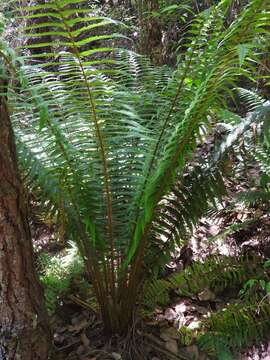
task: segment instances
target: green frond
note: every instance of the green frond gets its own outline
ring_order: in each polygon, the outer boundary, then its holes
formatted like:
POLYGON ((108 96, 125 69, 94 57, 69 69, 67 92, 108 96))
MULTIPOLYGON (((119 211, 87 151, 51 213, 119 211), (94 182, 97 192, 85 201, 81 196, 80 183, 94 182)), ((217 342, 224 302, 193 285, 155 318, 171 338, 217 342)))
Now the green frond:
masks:
POLYGON ((254 91, 247 89, 242 88, 238 88, 238 90, 240 98, 244 103, 247 107, 249 111, 253 111, 256 110, 262 106, 266 103, 266 100, 255 91, 254 91))
POLYGON ((156 306, 159 305, 166 305, 170 302, 169 292, 172 287, 170 283, 166 280, 161 279, 157 279, 157 280, 150 281, 145 283, 143 295, 143 304, 147 307, 152 309, 156 306))
POLYGON ((225 309, 217 312, 204 322, 203 328, 206 332, 199 337, 198 342, 201 349, 221 360, 224 359, 224 354, 227 354, 227 359, 235 359, 235 352, 247 347, 265 340, 269 332, 270 325, 269 320, 270 311, 268 299, 264 298, 259 301, 255 301, 248 303, 231 304, 225 309))
POLYGON ((172 104, 174 118, 177 122, 170 132, 168 138, 163 130, 164 126, 170 129, 171 117, 170 110, 163 119, 161 131, 153 149, 152 156, 147 164, 146 171, 147 177, 143 183, 142 196, 138 196, 139 215, 132 242, 130 246, 128 258, 132 259, 142 239, 147 238, 149 234, 150 224, 154 216, 159 203, 164 196, 169 193, 174 182, 177 171, 182 172, 185 161, 194 151, 199 128, 202 123, 208 124, 209 109, 214 105, 221 104, 226 91, 240 75, 248 75, 241 66, 235 68, 236 59, 238 55, 236 40, 242 37, 247 41, 255 42, 252 32, 248 32, 244 24, 253 23, 250 30, 256 25, 258 18, 254 21, 254 12, 258 11, 258 3, 252 2, 244 13, 228 29, 224 29, 223 18, 218 7, 212 9, 207 20, 200 29, 199 34, 203 35, 209 34, 210 41, 206 47, 200 41, 200 35, 191 44, 183 63, 183 70, 179 67, 176 72, 180 79, 176 88, 175 99, 172 104), (187 86, 187 76, 185 72, 188 67, 189 85, 187 86), (217 34, 223 28, 223 39, 217 34), (158 165, 154 167, 157 158, 160 158, 158 165), (184 101, 178 101, 179 93, 184 101), (202 57, 206 62, 201 62, 202 57), (189 67, 191 63, 193 68, 189 67))
POLYGON ((214 162, 215 162, 222 158, 227 151, 231 149, 236 142, 246 133, 248 129, 250 129, 252 125, 256 124, 257 125, 261 125, 268 122, 270 117, 270 106, 268 102, 267 102, 262 105, 258 106, 254 111, 247 115, 247 117, 243 119, 240 123, 235 125, 229 132, 225 139, 221 144, 217 152, 214 157, 214 162))
POLYGON ((264 271, 261 259, 256 257, 252 258, 253 266, 250 266, 251 262, 250 258, 243 256, 238 258, 222 256, 209 256, 205 262, 195 262, 179 273, 174 274, 164 279, 159 279, 146 282, 143 302, 145 305, 150 307, 156 304, 164 304, 168 303, 169 293, 172 290, 180 296, 198 296, 204 289, 209 289, 216 295, 223 293, 228 288, 238 289, 243 283, 251 278, 259 278, 264 275, 264 271))
MULTIPOLYGON (((236 233, 241 230, 245 230, 257 223, 259 219, 249 219, 239 223, 234 223, 228 226, 226 226, 226 228, 216 235, 209 238, 208 239, 209 242, 214 242, 217 240, 223 240, 227 238, 227 237, 236 233)), ((243 199, 241 199, 241 194, 235 198, 242 200, 242 201, 246 201, 243 199)), ((247 195, 244 192, 243 196, 247 195)))
POLYGON ((179 245, 189 236, 201 217, 206 213, 210 206, 216 206, 216 204, 226 192, 221 174, 217 168, 202 167, 193 168, 191 173, 186 175, 177 182, 168 196, 163 199, 156 211, 156 216, 153 227, 152 238, 156 241, 159 251, 167 252, 171 250, 175 244, 179 245))
POLYGON ((263 172, 269 176, 270 176, 270 161, 269 157, 270 151, 270 147, 266 145, 268 144, 262 145, 264 144, 259 144, 256 149, 255 154, 254 152, 254 157, 259 164, 263 172))
POLYGON ((260 191, 259 190, 257 191, 248 191, 240 193, 237 196, 237 200, 241 201, 249 205, 253 205, 261 203, 265 203, 265 204, 269 203, 270 197, 270 192, 266 190, 262 191, 264 190, 260 191))
MULTIPOLYGON (((231 257, 219 256, 209 257, 204 263, 195 263, 179 274, 173 275, 169 278, 169 281, 180 295, 197 294, 204 289, 208 288, 216 294, 222 293, 227 288, 236 288, 252 276, 256 277, 261 275, 258 270, 250 266, 250 260, 244 256, 237 259, 231 257)), ((258 264, 259 269, 260 258, 254 258, 254 262, 258 264)))

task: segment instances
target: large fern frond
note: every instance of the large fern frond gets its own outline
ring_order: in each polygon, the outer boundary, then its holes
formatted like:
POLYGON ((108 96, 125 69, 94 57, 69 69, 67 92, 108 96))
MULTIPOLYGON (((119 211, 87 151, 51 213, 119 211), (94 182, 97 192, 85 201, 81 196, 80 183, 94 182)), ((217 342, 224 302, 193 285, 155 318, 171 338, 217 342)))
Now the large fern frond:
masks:
POLYGON ((219 7, 215 8, 198 33, 196 40, 191 44, 184 63, 184 69, 177 69, 180 79, 172 106, 174 117, 169 111, 163 120, 160 134, 147 164, 146 178, 143 184, 142 196, 138 202, 140 216, 137 222, 129 252, 129 260, 133 257, 137 248, 146 244, 153 217, 160 201, 166 193, 170 191, 177 172, 182 172, 185 161, 193 152, 195 147, 200 124, 208 124, 209 109, 222 101, 224 93, 240 74, 246 74, 241 67, 234 67, 238 60, 238 40, 246 37, 246 41, 254 42, 252 26, 256 26, 254 20, 254 14, 257 10, 258 3, 252 2, 241 16, 225 31, 222 40, 218 34, 223 27, 223 15, 221 15, 219 7), (200 34, 204 36, 208 34, 211 39, 207 47, 201 44, 200 34), (189 72, 190 86, 183 86, 187 81, 186 70, 192 63, 192 67, 189 72), (248 34, 246 23, 253 23, 248 34), (168 129, 169 137, 163 132, 163 128, 168 129), (180 93, 184 103, 177 98, 180 93), (159 156, 158 166, 153 166, 159 156), (178 122, 173 126, 173 118, 178 122), (183 84, 181 80, 181 74, 184 78, 183 84), (196 59, 192 59, 195 51, 196 59), (194 83, 192 82, 194 68, 194 83), (205 63, 200 60, 207 59, 205 63))

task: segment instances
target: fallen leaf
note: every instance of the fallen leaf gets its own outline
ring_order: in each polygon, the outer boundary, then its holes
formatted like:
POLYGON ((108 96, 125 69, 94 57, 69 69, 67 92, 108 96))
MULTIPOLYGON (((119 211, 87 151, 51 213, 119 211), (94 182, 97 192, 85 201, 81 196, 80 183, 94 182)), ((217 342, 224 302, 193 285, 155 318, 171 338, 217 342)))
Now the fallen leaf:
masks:
POLYGON ((186 312, 187 310, 187 305, 185 303, 181 303, 175 306, 175 310, 177 314, 182 314, 186 312))
POLYGON ((215 236, 219 233, 219 229, 220 230, 218 226, 214 225, 211 225, 209 229, 209 232, 211 236, 215 236))
POLYGON ((114 360, 122 360, 122 358, 121 354, 113 352, 111 355, 112 356, 114 360))
POLYGON ((178 353, 178 345, 176 340, 170 339, 172 340, 166 341, 165 346, 166 349, 172 353, 177 355, 178 353))
POLYGON ((167 319, 169 321, 173 321, 177 316, 176 312, 173 309, 169 308, 170 309, 166 309, 164 316, 166 320, 167 319))
POLYGON ((83 332, 80 336, 80 338, 84 346, 87 347, 90 345, 90 341, 85 333, 83 332))
POLYGON ((170 328, 164 328, 166 329, 162 330, 160 336, 164 341, 177 340, 179 339, 179 334, 177 330, 173 327, 168 327, 170 328))

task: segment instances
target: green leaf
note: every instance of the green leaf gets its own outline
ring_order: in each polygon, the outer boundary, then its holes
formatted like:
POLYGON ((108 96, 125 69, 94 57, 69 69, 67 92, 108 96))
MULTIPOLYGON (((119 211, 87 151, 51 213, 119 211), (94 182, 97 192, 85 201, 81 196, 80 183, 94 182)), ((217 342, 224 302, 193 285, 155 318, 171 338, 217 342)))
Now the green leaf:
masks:
POLYGON ((161 12, 162 13, 172 12, 178 9, 179 9, 179 5, 175 4, 169 6, 167 6, 162 9, 161 12))
POLYGON ((260 285, 264 291, 266 288, 266 281, 261 279, 262 280, 259 280, 260 285))
POLYGON ((239 63, 240 67, 242 67, 246 58, 248 55, 250 51, 252 45, 250 44, 240 44, 237 46, 237 50, 239 59, 239 63))
POLYGON ((41 104, 40 106, 39 119, 40 117, 39 126, 39 130, 41 130, 45 127, 47 119, 48 119, 48 106, 45 104, 41 104))
POLYGON ((265 174, 262 174, 260 178, 260 186, 264 188, 266 188, 269 183, 270 178, 269 175, 265 174))
POLYGON ((270 282, 267 282, 265 286, 265 291, 266 289, 267 294, 270 294, 270 282))
POLYGON ((232 353, 228 350, 224 350, 220 351, 217 355, 218 355, 218 360, 235 360, 235 359, 232 353))

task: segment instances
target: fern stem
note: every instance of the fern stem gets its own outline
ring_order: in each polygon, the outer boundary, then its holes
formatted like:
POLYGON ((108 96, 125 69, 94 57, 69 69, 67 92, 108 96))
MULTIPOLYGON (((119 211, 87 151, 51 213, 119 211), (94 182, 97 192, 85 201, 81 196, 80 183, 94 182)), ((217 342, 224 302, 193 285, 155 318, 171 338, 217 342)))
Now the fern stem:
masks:
POLYGON ((90 88, 85 70, 81 61, 80 54, 76 44, 75 40, 65 19, 62 15, 62 11, 58 11, 61 17, 68 33, 73 47, 74 53, 78 61, 79 65, 85 84, 89 101, 91 106, 96 134, 98 141, 103 169, 104 179, 104 189, 106 196, 107 212, 107 216, 108 230, 110 241, 110 260, 111 292, 112 298, 114 303, 116 303, 116 285, 115 272, 114 270, 115 266, 114 262, 115 258, 115 245, 113 233, 113 221, 112 200, 109 177, 109 172, 108 163, 106 155, 105 146, 101 130, 99 126, 96 109, 95 103, 92 94, 91 88, 90 88))

